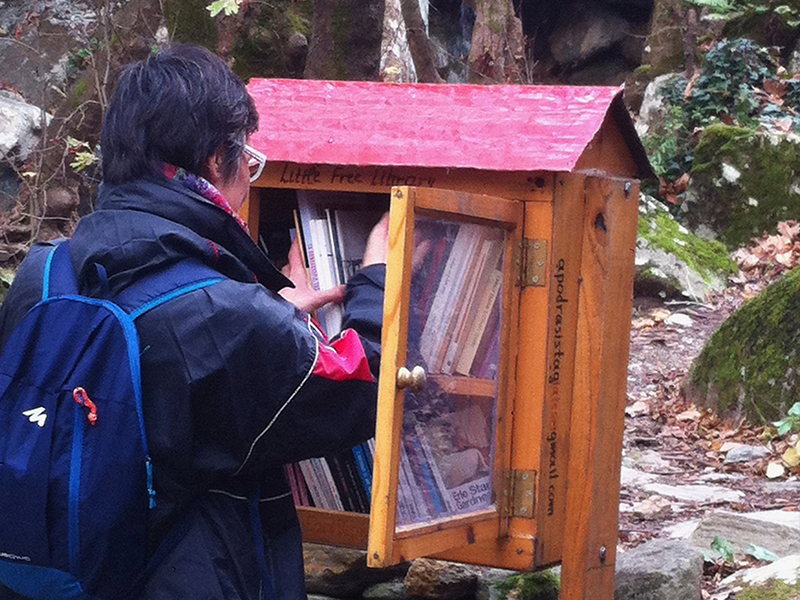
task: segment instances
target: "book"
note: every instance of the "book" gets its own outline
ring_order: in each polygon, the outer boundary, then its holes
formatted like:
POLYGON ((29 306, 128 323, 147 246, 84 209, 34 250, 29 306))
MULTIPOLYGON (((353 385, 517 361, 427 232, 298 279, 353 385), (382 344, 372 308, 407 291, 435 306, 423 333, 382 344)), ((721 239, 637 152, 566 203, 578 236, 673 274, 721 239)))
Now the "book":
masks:
MULTIPOLYGON (((468 317, 470 325, 470 331, 462 342, 462 349, 455 368, 456 373, 464 375, 470 375, 480 343, 486 332, 489 319, 503 284, 503 272, 492 268, 483 286, 472 311, 468 317)), ((494 336, 494 330, 489 333, 494 336)))

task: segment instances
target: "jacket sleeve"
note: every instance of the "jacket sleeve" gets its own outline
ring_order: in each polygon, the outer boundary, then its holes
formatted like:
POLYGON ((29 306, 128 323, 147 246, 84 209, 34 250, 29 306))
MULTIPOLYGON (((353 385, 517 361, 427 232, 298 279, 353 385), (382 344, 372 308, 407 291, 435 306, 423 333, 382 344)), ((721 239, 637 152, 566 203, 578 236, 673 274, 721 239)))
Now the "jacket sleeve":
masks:
MULTIPOLYGON (((268 468, 356 445, 374 434, 384 279, 385 267, 375 265, 353 277, 347 288, 344 322, 348 328, 329 343, 306 315, 262 286, 226 281, 172 302, 167 313, 156 310, 144 316, 150 323, 141 322, 145 390, 163 398, 150 400, 163 407, 156 410, 173 416, 167 420, 192 430, 191 438, 173 451, 172 460, 187 451, 203 462, 202 469, 228 474, 258 474, 268 468), (181 395, 181 380, 188 381, 188 414, 180 409, 174 391, 181 395), (183 378, 174 373, 175 367, 185 371, 183 378), (172 369, 158 357, 172 361, 172 369)), ((174 434, 162 419, 151 419, 147 429, 161 431, 164 439, 174 446, 174 434)))

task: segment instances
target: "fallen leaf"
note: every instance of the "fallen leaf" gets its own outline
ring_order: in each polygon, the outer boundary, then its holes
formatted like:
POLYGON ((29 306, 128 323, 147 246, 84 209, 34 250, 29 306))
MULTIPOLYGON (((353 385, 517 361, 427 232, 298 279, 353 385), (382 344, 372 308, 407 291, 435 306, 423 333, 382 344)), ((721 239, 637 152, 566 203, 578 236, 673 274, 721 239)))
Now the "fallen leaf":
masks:
POLYGON ((768 464, 766 471, 766 477, 770 479, 775 479, 780 477, 785 474, 785 470, 784 466, 780 463, 776 462, 772 462, 768 464))
POLYGON ((676 420, 681 421, 694 421, 699 419, 703 414, 695 408, 693 407, 676 415, 676 420))
POLYGON ((785 463, 790 467, 796 467, 800 465, 800 456, 796 447, 790 447, 783 453, 782 458, 785 463))
POLYGON ((722 453, 726 453, 736 448, 743 446, 744 444, 737 442, 724 442, 718 450, 722 453))

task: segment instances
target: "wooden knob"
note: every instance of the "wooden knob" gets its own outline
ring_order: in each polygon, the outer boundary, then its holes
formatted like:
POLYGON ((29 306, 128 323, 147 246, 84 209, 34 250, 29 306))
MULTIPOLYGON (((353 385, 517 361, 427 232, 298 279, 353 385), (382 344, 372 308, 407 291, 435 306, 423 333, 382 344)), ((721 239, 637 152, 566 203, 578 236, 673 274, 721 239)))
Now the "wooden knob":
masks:
POLYGON ((427 376, 424 368, 418 365, 416 366, 410 371, 405 367, 399 368, 397 375, 397 386, 401 389, 410 388, 413 392, 417 393, 425 387, 427 380, 427 376))

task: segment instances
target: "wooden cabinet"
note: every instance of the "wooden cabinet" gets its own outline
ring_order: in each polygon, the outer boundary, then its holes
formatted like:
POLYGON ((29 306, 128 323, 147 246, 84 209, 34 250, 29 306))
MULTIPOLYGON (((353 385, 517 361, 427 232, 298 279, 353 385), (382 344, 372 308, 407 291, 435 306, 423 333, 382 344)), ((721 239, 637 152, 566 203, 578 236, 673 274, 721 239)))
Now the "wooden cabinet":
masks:
MULTIPOLYGON (((393 86, 340 82, 256 82, 249 84, 268 133, 252 142, 274 160, 254 186, 244 212, 253 232, 263 239, 290 225, 295 190, 360 193, 365 204, 390 208, 390 237, 370 514, 299 507, 305 540, 368 549, 368 565, 382 567, 424 555, 524 571, 562 563, 562 599, 612 599, 627 358, 639 189, 637 178, 651 173, 617 92, 594 87, 555 93, 567 106, 545 115, 548 88, 459 86, 393 86), (369 164, 370 153, 381 154, 365 132, 361 147, 325 155, 326 144, 301 146, 284 129, 305 114, 316 117, 302 122, 333 146, 359 115, 352 96, 366 89, 386 105, 400 92, 408 92, 410 113, 418 103, 453 127, 461 127, 458 111, 435 107, 439 93, 490 95, 492 107, 524 108, 549 123, 556 113, 580 119, 589 97, 602 104, 580 140, 569 142, 580 150, 560 164, 550 154, 506 170, 480 164, 496 160, 473 148, 469 166, 448 164, 450 159, 409 147, 406 161, 369 164), (275 101, 290 89, 295 103, 275 101), (306 102, 325 111, 303 113, 306 102), (330 131, 330 111, 341 117, 330 131), (359 162, 335 162, 352 154, 359 162)), ((527 139, 511 126, 507 134, 523 144, 564 134, 558 128, 537 130, 527 139)))

